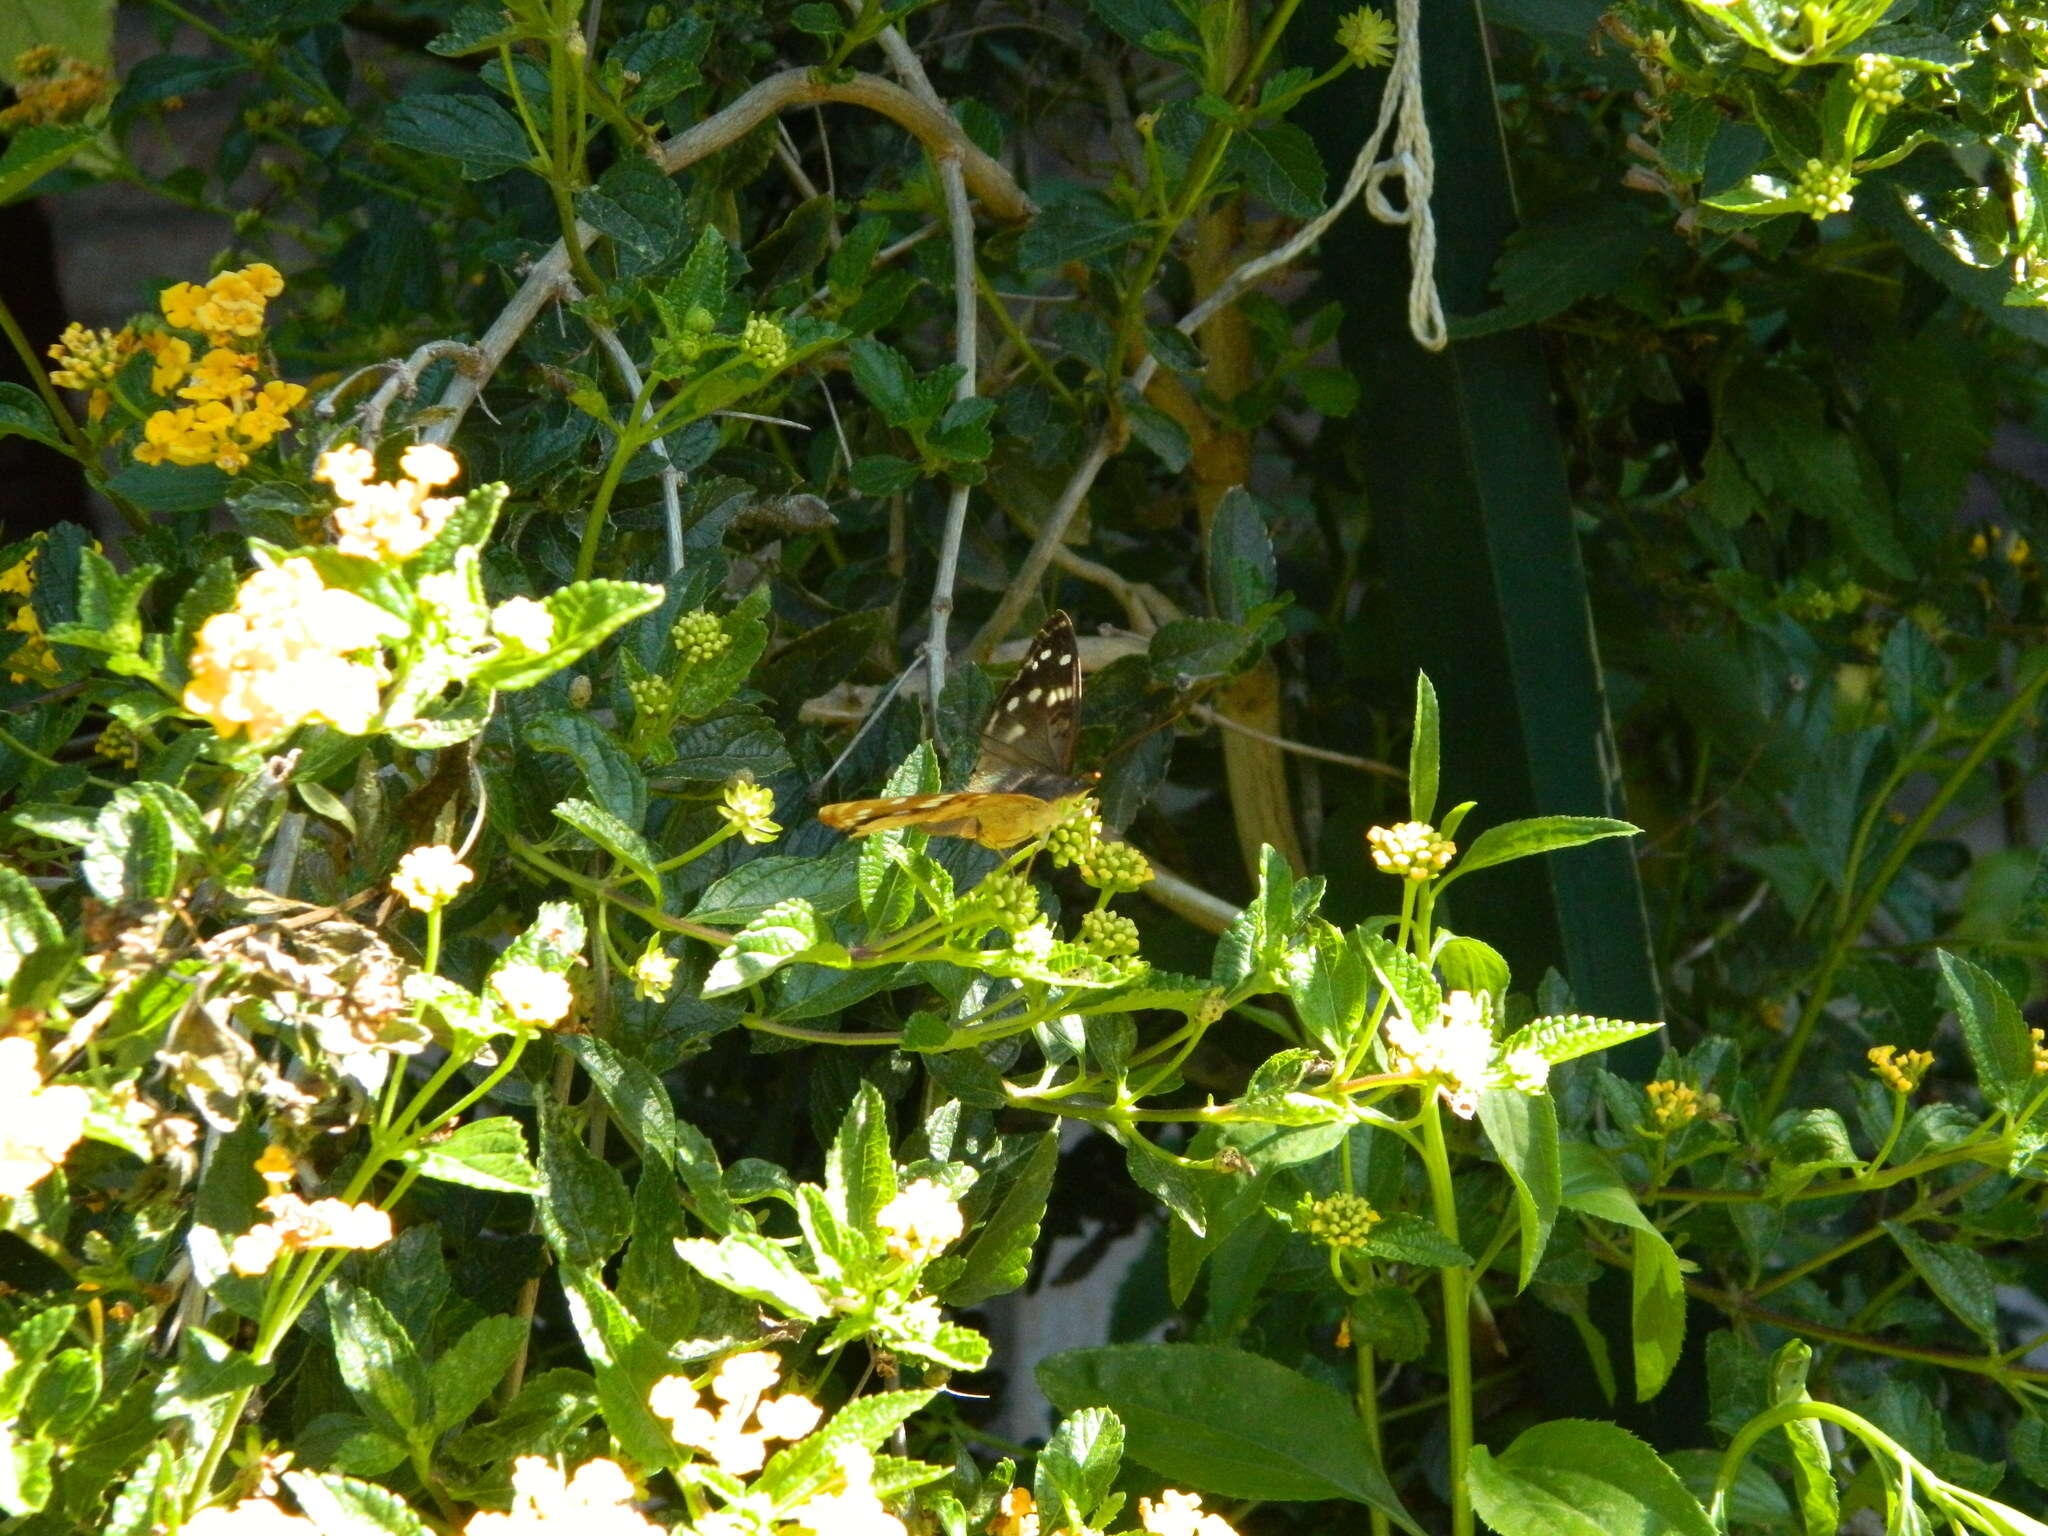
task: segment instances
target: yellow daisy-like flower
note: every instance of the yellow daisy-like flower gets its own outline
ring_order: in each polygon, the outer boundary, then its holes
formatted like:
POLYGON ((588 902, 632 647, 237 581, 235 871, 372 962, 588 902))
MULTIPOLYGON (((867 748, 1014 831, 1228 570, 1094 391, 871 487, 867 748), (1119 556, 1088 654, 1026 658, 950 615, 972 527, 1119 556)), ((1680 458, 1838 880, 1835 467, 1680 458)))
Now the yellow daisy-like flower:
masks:
POLYGON ((573 1005, 573 990, 566 976, 531 963, 514 963, 501 968, 491 976, 490 988, 514 1019, 521 1023, 543 1027, 557 1023, 568 1015, 573 1005))
POLYGON ((59 1165, 83 1134, 91 1099, 87 1090, 69 1085, 46 1086, 34 1041, 23 1037, 0 1038, 0 1197, 21 1197, 59 1165))
POLYGON ((1363 6, 1343 16, 1338 23, 1336 41, 1352 63, 1360 67, 1383 67, 1391 61, 1397 39, 1397 29, 1390 19, 1373 7, 1363 6))
POLYGON ((403 856, 391 881, 392 889, 416 911, 433 911, 450 903, 464 886, 474 879, 474 872, 461 862, 455 851, 446 844, 416 847, 403 856))

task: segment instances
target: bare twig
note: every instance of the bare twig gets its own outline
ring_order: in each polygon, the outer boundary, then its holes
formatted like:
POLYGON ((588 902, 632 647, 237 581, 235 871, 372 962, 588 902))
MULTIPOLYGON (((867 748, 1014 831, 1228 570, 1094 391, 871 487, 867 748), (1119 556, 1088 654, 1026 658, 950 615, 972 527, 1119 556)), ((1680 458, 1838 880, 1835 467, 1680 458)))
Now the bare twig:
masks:
POLYGON ((410 399, 416 392, 421 374, 436 361, 453 357, 459 371, 478 363, 477 349, 466 343, 443 339, 424 343, 402 362, 395 359, 357 370, 321 397, 314 413, 322 419, 332 419, 340 399, 365 375, 375 370, 386 373, 382 383, 353 414, 363 446, 374 448, 382 433, 384 419, 391 405, 401 394, 410 399))
MULTIPOLYGON (((950 153, 958 159, 966 184, 993 217, 1014 222, 1030 217, 1035 208, 1007 170, 977 147, 949 114, 886 80, 862 73, 843 80, 825 80, 809 69, 790 69, 764 79, 719 112, 664 142, 652 158, 671 175, 739 139, 770 117, 795 107, 838 103, 862 106, 888 117, 925 144, 935 156, 950 153)), ((530 269, 520 287, 474 348, 473 365, 459 372, 432 409, 433 418, 422 435, 425 440, 445 444, 453 438, 464 415, 539 313, 558 297, 570 267, 567 247, 559 240, 530 269)), ((580 223, 575 232, 580 243, 596 233, 580 223)))
POLYGON ((1298 755, 1354 768, 1365 772, 1404 782, 1407 776, 1404 770, 1385 762, 1312 745, 1263 731, 1205 705, 1196 704, 1189 707, 1188 714, 1206 723, 1227 729, 1298 755))
POLYGON ((1162 867, 1149 853, 1146 858, 1153 871, 1154 879, 1142 888, 1142 894, 1160 906, 1208 932, 1220 934, 1225 931, 1240 909, 1162 867))
MULTIPOLYGON (((968 648, 970 655, 984 654, 1015 626, 1071 522, 1102 468, 1121 446, 1124 434, 1114 423, 1104 428, 1069 480, 990 618, 986 621, 968 648)), ((1148 357, 1138 371, 1148 376, 1154 360, 1148 357)))

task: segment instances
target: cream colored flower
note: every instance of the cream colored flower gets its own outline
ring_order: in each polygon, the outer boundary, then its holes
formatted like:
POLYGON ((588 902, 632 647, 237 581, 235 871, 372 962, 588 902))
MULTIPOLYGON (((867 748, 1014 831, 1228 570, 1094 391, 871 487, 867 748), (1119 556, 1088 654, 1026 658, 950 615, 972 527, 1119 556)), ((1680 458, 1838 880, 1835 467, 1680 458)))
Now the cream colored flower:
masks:
POLYGON ((545 652, 553 642, 555 635, 555 617, 543 604, 527 597, 513 597, 500 604, 491 612, 491 631, 508 643, 535 653, 545 652))
POLYGON ((1048 960, 1056 943, 1056 936, 1048 920, 1041 919, 1011 936, 1011 949, 1026 959, 1041 962, 1048 960))
POLYGON ((990 1520, 987 1529, 991 1536, 1039 1536, 1040 1523, 1033 1494, 1028 1488, 1017 1486, 1011 1488, 999 1503, 997 1514, 990 1520))
POLYGON ((371 1204, 354 1204, 330 1198, 307 1202, 296 1194, 280 1192, 258 1202, 260 1208, 272 1215, 272 1221, 237 1237, 230 1249, 230 1265, 238 1274, 251 1275, 266 1273, 281 1253, 323 1249, 371 1250, 391 1242, 393 1230, 389 1213, 371 1204))
POLYGON ((0 1197, 21 1197, 59 1165, 83 1134, 92 1096, 84 1089, 69 1085, 46 1086, 39 1066, 37 1046, 30 1038, 16 1037, 0 1040, 0 1197))
POLYGON ((450 903, 464 886, 474 879, 474 872, 462 863, 453 849, 445 844, 417 846, 403 856, 391 881, 392 889, 416 911, 433 911, 450 903))
POLYGON ((633 1487, 622 1468, 602 1457, 586 1463, 567 1478, 552 1462, 537 1456, 523 1456, 515 1462, 511 1480, 515 1495, 510 1512, 483 1511, 471 1516, 464 1529, 465 1536, 663 1536, 662 1529, 632 1507, 633 1487))
POLYGON ((180 1528, 184 1536, 320 1536, 319 1527, 311 1520, 284 1512, 269 1498, 248 1498, 231 1507, 217 1506, 199 1511, 184 1522, 180 1528))
POLYGON ((405 478, 388 482, 373 481, 374 461, 367 451, 351 443, 322 454, 313 476, 332 485, 341 504, 332 515, 338 550, 389 564, 410 559, 431 543, 460 504, 455 498, 432 498, 427 492, 458 477, 461 468, 453 455, 439 445, 415 444, 400 457, 405 478))
POLYGON ((643 1001, 662 1001, 673 987, 678 963, 676 959, 657 948, 650 947, 638 957, 632 969, 631 976, 636 998, 643 1001))
POLYGON ((775 808, 774 791, 744 779, 735 779, 725 786, 717 813, 737 829, 742 839, 751 844, 763 844, 774 841, 784 829, 772 819, 775 808))
POLYGON ((491 976, 490 987, 515 1019, 524 1024, 545 1026, 557 1023, 568 1015, 573 1005, 573 991, 566 976, 531 963, 514 963, 501 968, 491 976))
POLYGON ((845 1446, 836 1453, 843 1480, 841 1486, 814 1494, 784 1513, 787 1532, 802 1532, 809 1536, 908 1536, 904 1523, 884 1507, 873 1486, 874 1454, 857 1446, 845 1446))
POLYGON ((1391 1066, 1397 1071, 1415 1074, 1438 1089, 1454 1113, 1469 1119, 1476 1113, 1479 1092, 1492 1084, 1495 1043, 1485 999, 1465 991, 1453 991, 1445 998, 1440 1018, 1428 1028, 1420 1028, 1402 1012, 1389 1019, 1383 1033, 1391 1066))
POLYGON ((1446 867, 1456 852, 1455 844, 1441 836, 1428 823, 1409 821, 1388 827, 1374 826, 1366 834, 1369 851, 1375 864, 1381 871, 1417 882, 1429 880, 1446 867))
POLYGON ((662 1378, 650 1391, 649 1408, 656 1416, 669 1420, 674 1440, 707 1456, 719 1470, 735 1477, 747 1477, 765 1465, 769 1441, 798 1441, 814 1431, 822 1415, 816 1404, 796 1393, 768 1400, 765 1395, 781 1378, 780 1359, 770 1351, 751 1351, 730 1357, 717 1369, 709 1392, 721 1405, 715 1414, 704 1406, 698 1388, 681 1375, 662 1378))
POLYGON ((1169 1489, 1163 1491, 1158 1501, 1140 1497, 1139 1508, 1141 1528, 1154 1536, 1237 1536, 1232 1527, 1221 1516, 1201 1511, 1201 1498, 1194 1494, 1169 1489))
POLYGON ((900 1260, 923 1261, 935 1256, 961 1237, 965 1226, 959 1206, 940 1184, 922 1178, 904 1187, 876 1213, 876 1221, 891 1256, 900 1260))

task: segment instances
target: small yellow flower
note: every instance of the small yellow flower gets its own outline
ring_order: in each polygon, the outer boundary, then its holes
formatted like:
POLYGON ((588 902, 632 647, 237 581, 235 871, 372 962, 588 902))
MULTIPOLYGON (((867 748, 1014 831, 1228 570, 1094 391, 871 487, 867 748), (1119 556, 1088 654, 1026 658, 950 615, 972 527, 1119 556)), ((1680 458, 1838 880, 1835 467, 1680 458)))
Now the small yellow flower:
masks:
POLYGON ((1202 1512, 1200 1496, 1169 1489, 1163 1491, 1157 1502, 1141 1497, 1139 1501, 1140 1524, 1143 1530, 1154 1536, 1237 1536, 1232 1527, 1219 1515, 1202 1512))
POLYGON ((1714 1096, 1701 1094, 1693 1086, 1672 1080, 1659 1080, 1647 1084, 1644 1091, 1649 1103, 1652 1123, 1658 1135, 1668 1135, 1682 1129, 1704 1114, 1712 1112, 1708 1102, 1714 1096))
POLYGON ((651 944, 637 959, 632 969, 631 976, 636 998, 642 1001, 658 1002, 666 998, 674 985, 678 961, 651 944))
POLYGON ((21 1197, 59 1165, 83 1134, 91 1097, 85 1089, 68 1085, 46 1086, 34 1041, 24 1037, 0 1038, 0 1197, 21 1197))
POLYGON ((725 786, 718 812, 723 819, 736 828, 744 841, 758 845, 774 841, 782 832, 782 827, 772 819, 775 808, 775 798, 772 790, 743 779, 735 779, 725 786))
POLYGON ((921 1262, 933 1258, 962 1236, 965 1224, 960 1208, 944 1187, 931 1180, 919 1179, 904 1187, 876 1213, 876 1221, 889 1254, 898 1260, 921 1262))
POLYGON ((193 357, 191 345, 184 339, 160 330, 143 331, 137 339, 139 345, 152 356, 153 362, 150 384, 152 392, 160 396, 170 396, 177 390, 191 368, 193 357))
POLYGON ((318 1249, 368 1250, 382 1247, 392 1241, 393 1230, 389 1214, 374 1205, 350 1203, 331 1198, 307 1202, 297 1195, 282 1191, 257 1202, 274 1219, 237 1237, 230 1247, 230 1265, 239 1275, 252 1276, 267 1272, 281 1254, 318 1249))
POLYGON ((534 964, 521 962, 504 966, 492 975, 490 987, 514 1019, 523 1024, 545 1027, 556 1023, 567 1017, 573 1005, 573 990, 566 976, 534 964))
POLYGON ((1895 1046, 1887 1044, 1874 1047, 1866 1053, 1875 1076, 1894 1092, 1902 1095, 1911 1093, 1917 1089, 1934 1062, 1932 1052, 1911 1050, 1901 1051, 1895 1046))
POLYGON ((555 634, 555 618, 545 605, 530 598, 515 596, 498 605, 491 613, 491 631, 512 645, 534 653, 544 653, 552 644, 555 634))
POLYGON ((112 95, 113 80, 107 71, 87 61, 62 54, 46 45, 19 54, 15 61, 17 78, 16 101, 0 112, 0 131, 13 132, 32 126, 77 123, 112 95))
POLYGON ((463 1529, 465 1536, 543 1536, 552 1531, 563 1536, 664 1536, 663 1530, 632 1507, 633 1486, 623 1469, 607 1458, 594 1458, 566 1477, 553 1463, 539 1456, 522 1456, 515 1461, 511 1479, 514 1496, 510 1512, 484 1511, 472 1515, 463 1529))
POLYGON ((2048 1073, 2048 1041, 2044 1041, 2044 1031, 2038 1027, 2030 1031, 2033 1052, 2032 1069, 2035 1074, 2048 1073))
POLYGON ((58 364, 50 373, 52 383, 64 388, 104 392, 134 349, 135 339, 130 331, 93 330, 75 322, 68 325, 58 340, 48 348, 48 355, 58 364))
POLYGON ((1354 65, 1361 67, 1383 67, 1391 61, 1398 32, 1393 22, 1377 9, 1365 5, 1339 19, 1335 40, 1354 65))
POLYGON ((417 846, 402 857, 391 882, 392 889, 415 910, 432 911, 448 905, 474 877, 474 872, 462 863, 453 848, 443 844, 417 846))
POLYGON ((991 1536, 1039 1536, 1040 1523, 1033 1494, 1029 1489, 1019 1486, 1010 1488, 999 1503, 996 1515, 990 1520, 987 1529, 991 1536))
POLYGON ((1455 855, 1455 844, 1439 836, 1430 824, 1410 821, 1387 827, 1374 826, 1366 835, 1371 858, 1381 871, 1418 882, 1429 880, 1444 869, 1455 855))
POLYGON ((284 1189, 294 1181, 296 1174, 295 1163, 288 1149, 278 1144, 269 1144, 255 1162, 254 1167, 268 1187, 275 1191, 284 1189))
POLYGON ((203 285, 176 283, 160 293, 160 306, 167 321, 177 328, 202 332, 216 345, 225 344, 231 337, 256 337, 263 328, 267 301, 283 291, 283 280, 275 268, 266 263, 255 263, 243 269, 219 273, 203 285))
POLYGON ((201 357, 189 376, 185 385, 177 391, 178 397, 197 402, 214 401, 231 402, 250 396, 256 388, 254 374, 259 362, 257 356, 225 347, 214 347, 201 357))

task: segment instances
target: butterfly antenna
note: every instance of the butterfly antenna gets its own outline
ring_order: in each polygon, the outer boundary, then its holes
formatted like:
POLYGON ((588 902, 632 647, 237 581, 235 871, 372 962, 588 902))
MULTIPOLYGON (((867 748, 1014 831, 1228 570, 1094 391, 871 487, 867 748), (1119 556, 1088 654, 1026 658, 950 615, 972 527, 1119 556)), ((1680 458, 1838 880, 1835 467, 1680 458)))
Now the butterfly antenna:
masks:
POLYGON ((821 797, 826 786, 854 752, 866 735, 883 716, 893 699, 926 666, 926 651, 921 647, 917 655, 903 671, 898 674, 877 699, 845 747, 825 771, 810 783, 809 794, 814 801, 821 797))

